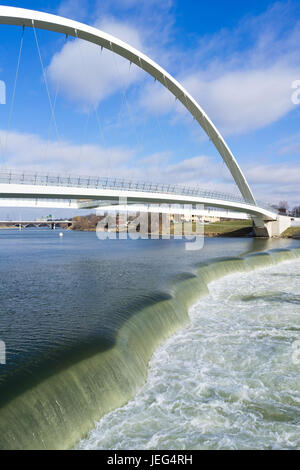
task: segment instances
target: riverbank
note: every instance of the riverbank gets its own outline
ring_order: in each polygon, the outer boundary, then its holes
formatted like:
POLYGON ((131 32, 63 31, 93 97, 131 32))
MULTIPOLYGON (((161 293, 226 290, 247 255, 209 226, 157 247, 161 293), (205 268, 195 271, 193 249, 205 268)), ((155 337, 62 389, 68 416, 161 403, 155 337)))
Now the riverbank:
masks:
POLYGON ((287 238, 300 239, 300 227, 291 227, 286 230, 286 231, 282 233, 281 238, 287 238))
MULTIPOLYGON (((186 236, 197 235, 203 235, 203 228, 204 230, 204 235, 208 237, 242 237, 251 236, 252 232, 252 220, 226 220, 220 222, 210 223, 206 223, 202 226, 197 227, 196 223, 188 222, 178 224, 173 222, 170 226, 170 236, 172 236, 176 233, 181 233, 186 236), (198 228, 199 233, 196 232, 198 228)), ((101 218, 94 215, 89 215, 87 216, 78 216, 73 219, 73 223, 71 229, 75 231, 82 231, 95 232, 97 225, 101 218)), ((162 234, 161 227, 160 230, 155 227, 152 231, 150 230, 148 234, 150 236, 161 236, 162 234)), ((127 231, 127 226, 121 225, 116 227, 116 231, 120 233, 127 231)))
MULTIPOLYGON (((204 237, 252 237, 253 233, 252 219, 247 220, 226 220, 204 224, 204 237)), ((79 216, 74 218, 71 230, 78 231, 96 232, 97 223, 102 219, 93 214, 88 216, 79 216)), ((170 236, 172 236, 176 233, 182 232, 183 235, 191 236, 192 235, 203 235, 203 231, 197 232, 196 223, 186 222, 183 224, 171 224, 170 229, 170 236)), ((289 238, 300 239, 300 227, 290 227, 277 238, 289 238)), ((149 236, 162 236, 161 230, 153 230, 148 233, 149 236)), ((118 233, 127 232, 127 226, 117 226, 116 230, 118 233)))

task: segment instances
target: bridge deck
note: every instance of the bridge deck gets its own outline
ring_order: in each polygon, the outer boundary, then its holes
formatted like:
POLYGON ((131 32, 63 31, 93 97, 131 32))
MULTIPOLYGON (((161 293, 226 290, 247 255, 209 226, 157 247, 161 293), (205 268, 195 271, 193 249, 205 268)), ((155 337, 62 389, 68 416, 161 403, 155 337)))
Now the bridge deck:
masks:
POLYGON ((241 197, 223 193, 204 190, 198 187, 192 187, 169 184, 132 181, 116 178, 111 178, 79 176, 56 176, 48 174, 19 172, 7 170, 0 172, 0 198, 43 199, 77 200, 79 209, 85 207, 85 201, 90 201, 88 207, 97 207, 101 201, 118 201, 124 204, 124 199, 128 203, 177 204, 201 204, 207 207, 218 207, 247 213, 253 216, 263 216, 265 220, 276 220, 277 214, 274 209, 262 204, 246 203, 241 197))

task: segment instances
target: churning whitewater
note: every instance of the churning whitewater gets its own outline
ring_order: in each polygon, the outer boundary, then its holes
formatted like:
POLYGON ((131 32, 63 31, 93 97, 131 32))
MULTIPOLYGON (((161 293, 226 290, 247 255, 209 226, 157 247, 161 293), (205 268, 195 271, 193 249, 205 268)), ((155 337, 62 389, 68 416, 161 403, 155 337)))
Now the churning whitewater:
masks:
POLYGON ((236 273, 211 283, 209 296, 202 298, 190 310, 191 321, 190 325, 167 341, 156 351, 151 360, 147 382, 138 394, 127 405, 104 416, 86 439, 81 441, 77 448, 87 449, 295 449, 300 447, 300 355, 297 350, 300 333, 300 260, 294 260, 247 273, 236 273))

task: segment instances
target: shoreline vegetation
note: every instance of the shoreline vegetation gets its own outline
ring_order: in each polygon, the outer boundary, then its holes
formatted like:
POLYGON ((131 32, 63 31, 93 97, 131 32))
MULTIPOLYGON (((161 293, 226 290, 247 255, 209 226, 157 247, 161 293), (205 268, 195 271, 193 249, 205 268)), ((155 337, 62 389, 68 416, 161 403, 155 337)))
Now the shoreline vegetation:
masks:
MULTIPOLYGON (((204 223, 204 237, 251 237, 253 229, 251 219, 243 220, 230 219, 228 220, 223 220, 215 222, 204 223)), ((101 218, 93 214, 85 216, 77 216, 73 218, 73 223, 70 229, 76 231, 96 231, 96 227, 101 218)), ((300 227, 290 227, 284 232, 282 234, 280 238, 293 238, 300 239, 300 227)), ((196 224, 193 222, 185 222, 183 231, 183 235, 196 235, 196 224)), ((151 231, 151 225, 148 235, 159 236, 161 235, 161 227, 158 231, 157 229, 151 231)), ((121 232, 127 231, 127 226, 116 226, 116 231, 120 233, 121 232)), ((170 236, 174 235, 175 224, 172 224, 170 228, 170 236)))
MULTIPOLYGON (((253 231, 251 218, 247 220, 227 219, 214 222, 208 222, 204 224, 204 237, 251 237, 253 231)), ((103 218, 93 214, 85 216, 77 216, 72 218, 72 225, 68 227, 65 223, 61 225, 58 228, 76 231, 95 232, 98 223, 103 218)), ((281 234, 278 238, 291 239, 300 239, 300 227, 290 227, 281 234)), ((199 233, 196 233, 196 222, 185 222, 182 226, 182 235, 190 236, 193 235, 203 235, 203 232, 199 233)), ((161 225, 154 227, 152 231, 150 222, 148 236, 158 237, 162 236, 161 225)), ((18 226, 7 224, 0 224, 0 230, 17 230, 18 226)), ((170 225, 170 237, 174 236, 174 231, 178 234, 179 229, 178 227, 179 223, 174 223, 170 225)), ((116 232, 121 233, 128 232, 127 226, 121 224, 116 226, 116 232)))

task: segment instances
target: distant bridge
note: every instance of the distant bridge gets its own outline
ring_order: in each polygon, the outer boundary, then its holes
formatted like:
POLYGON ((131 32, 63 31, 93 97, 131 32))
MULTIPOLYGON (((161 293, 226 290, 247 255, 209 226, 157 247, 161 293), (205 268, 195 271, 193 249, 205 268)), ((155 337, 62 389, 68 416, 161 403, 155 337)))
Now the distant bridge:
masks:
POLYGON ((52 229, 54 230, 58 227, 65 226, 69 227, 72 226, 72 220, 46 220, 40 219, 42 220, 0 220, 0 229, 4 227, 13 227, 21 229, 29 227, 43 227, 47 226, 52 229))

